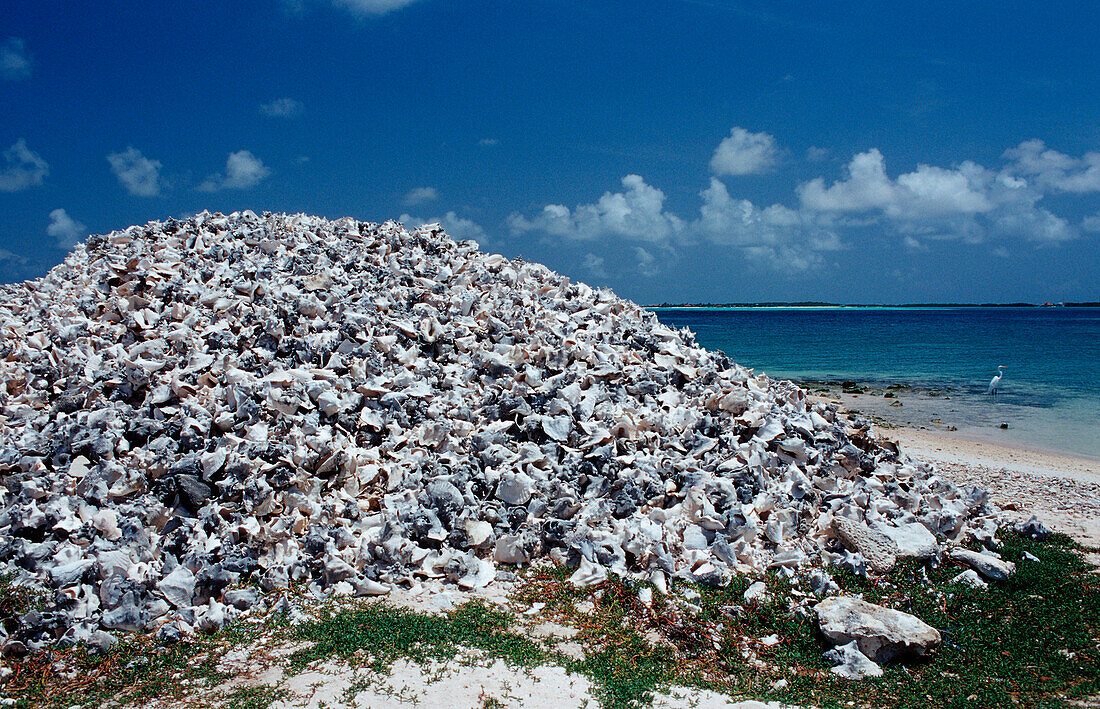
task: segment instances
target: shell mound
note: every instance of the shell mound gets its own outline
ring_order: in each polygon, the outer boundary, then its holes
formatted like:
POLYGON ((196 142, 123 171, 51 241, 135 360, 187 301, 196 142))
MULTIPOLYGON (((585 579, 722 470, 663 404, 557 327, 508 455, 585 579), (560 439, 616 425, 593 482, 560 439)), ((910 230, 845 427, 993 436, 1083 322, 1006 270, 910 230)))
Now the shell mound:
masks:
MULTIPOLYGON (((993 518, 980 493, 960 491, 876 440, 868 423, 841 417, 788 382, 774 382, 695 345, 690 332, 671 330, 634 303, 565 278, 540 265, 480 253, 474 242, 455 243, 434 225, 410 232, 395 222, 376 224, 296 215, 205 212, 185 221, 167 220, 90 238, 42 280, 3 287, 0 404, 0 565, 51 590, 49 607, 2 631, 9 651, 61 641, 102 641, 102 628, 177 634, 217 626, 258 601, 246 582, 273 590, 299 582, 317 591, 372 595, 427 576, 477 589, 508 573, 506 566, 546 558, 576 566, 575 583, 596 583, 610 572, 665 583, 669 576, 717 584, 733 573, 758 575, 770 568, 806 578, 825 561, 862 566, 862 556, 843 549, 834 530, 836 516, 889 529, 916 522, 946 538, 993 533, 993 518)), ((815 570, 818 591, 830 584, 815 570)))

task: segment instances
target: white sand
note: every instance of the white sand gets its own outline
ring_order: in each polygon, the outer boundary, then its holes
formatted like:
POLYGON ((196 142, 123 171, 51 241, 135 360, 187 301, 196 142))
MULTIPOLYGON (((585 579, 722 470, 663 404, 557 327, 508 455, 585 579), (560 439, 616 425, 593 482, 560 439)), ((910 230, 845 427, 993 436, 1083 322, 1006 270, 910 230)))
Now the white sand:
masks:
POLYGON ((896 426, 879 428, 880 436, 897 441, 905 454, 935 463, 943 476, 956 484, 980 487, 989 491, 992 500, 1006 510, 1010 518, 1023 521, 1034 515, 1050 528, 1067 534, 1086 546, 1100 547, 1100 460, 993 442, 981 430, 962 426, 956 431, 946 430, 946 426, 916 428, 904 425, 912 418, 914 410, 922 406, 925 398, 899 391, 896 400, 904 406, 892 407, 893 401, 880 396, 840 394, 814 398, 821 401, 836 403, 847 410, 859 410, 896 426))
MULTIPOLYGON (((262 637, 249 646, 228 652, 218 664, 218 670, 232 674, 232 679, 216 686, 194 686, 179 700, 156 699, 138 706, 148 709, 183 709, 226 706, 233 692, 252 687, 276 687, 278 699, 271 704, 271 709, 406 709, 410 707, 481 709, 494 706, 528 709, 599 709, 590 680, 556 665, 520 669, 471 651, 448 661, 423 664, 406 660, 397 660, 387 675, 379 676, 338 658, 313 665, 296 674, 285 673, 285 658, 299 646, 271 644, 262 637)), ((660 709, 799 709, 775 702, 738 701, 714 692, 674 687, 670 692, 655 696, 653 706, 660 709)), ((414 606, 405 598, 402 605, 414 606)))

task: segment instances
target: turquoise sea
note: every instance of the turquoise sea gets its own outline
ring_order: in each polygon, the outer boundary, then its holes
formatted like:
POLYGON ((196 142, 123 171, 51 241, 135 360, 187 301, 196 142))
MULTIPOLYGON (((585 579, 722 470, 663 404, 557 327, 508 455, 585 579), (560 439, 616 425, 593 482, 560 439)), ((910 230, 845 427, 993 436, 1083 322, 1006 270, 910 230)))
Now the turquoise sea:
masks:
POLYGON ((1000 430, 1000 423, 1009 423, 1007 432, 995 434, 1000 442, 1100 459, 1100 392, 1096 368, 1100 367, 1100 309, 1069 307, 1019 308, 903 308, 835 307, 819 308, 782 307, 776 308, 653 308, 659 319, 670 326, 691 328, 701 346, 722 351, 735 361, 774 377, 802 381, 856 381, 879 387, 901 384, 934 397, 949 397, 951 414, 961 424, 976 429, 1000 430), (988 384, 1000 364, 1008 367, 995 400, 987 394, 988 384))

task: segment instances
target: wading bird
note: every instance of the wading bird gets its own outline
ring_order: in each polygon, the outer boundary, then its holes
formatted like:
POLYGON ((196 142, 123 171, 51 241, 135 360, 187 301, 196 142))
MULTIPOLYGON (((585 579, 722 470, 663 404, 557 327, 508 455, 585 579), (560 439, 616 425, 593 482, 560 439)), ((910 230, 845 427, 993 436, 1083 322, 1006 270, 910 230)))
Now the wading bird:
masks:
POLYGON ((999 385, 1003 376, 1004 370, 1008 368, 1002 364, 998 368, 998 373, 990 380, 988 393, 994 396, 998 394, 999 385))

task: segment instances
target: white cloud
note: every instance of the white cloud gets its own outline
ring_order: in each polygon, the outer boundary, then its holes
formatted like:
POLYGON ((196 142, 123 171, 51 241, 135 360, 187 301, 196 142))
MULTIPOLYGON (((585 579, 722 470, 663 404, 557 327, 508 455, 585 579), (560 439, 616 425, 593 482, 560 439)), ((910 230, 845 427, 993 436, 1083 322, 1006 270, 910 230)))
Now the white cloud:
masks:
POLYGON ((775 166, 779 158, 774 138, 765 132, 753 133, 739 127, 734 127, 731 131, 730 136, 721 141, 714 153, 710 163, 711 170, 718 175, 746 175, 764 172, 775 166))
POLYGON ((130 194, 137 196, 149 197, 158 196, 161 190, 160 177, 159 171, 162 165, 159 161, 149 159, 143 156, 141 152, 131 146, 122 152, 109 154, 107 158, 112 171, 130 194))
POLYGON ((1006 151, 1004 157, 1013 161, 1008 168, 1009 173, 1030 178, 1042 189, 1077 193, 1100 192, 1100 152, 1088 152, 1078 159, 1048 148, 1042 140, 1035 139, 1021 143, 1015 148, 1006 151))
POLYGON ((773 205, 762 211, 749 200, 736 200, 731 197, 725 185, 716 178, 711 178, 709 187, 700 194, 703 199, 699 219, 693 224, 695 232, 704 235, 709 241, 734 246, 756 246, 772 244, 779 240, 779 230, 800 227, 801 220, 797 213, 781 205, 773 205))
POLYGON ((483 138, 479 140, 478 144, 483 147, 490 147, 498 145, 500 141, 495 138, 483 138))
POLYGON ((472 220, 459 216, 453 211, 448 211, 443 217, 422 218, 406 214, 399 215, 398 221, 410 228, 416 228, 428 224, 439 224, 451 238, 457 241, 470 240, 476 241, 483 247, 489 244, 490 240, 484 229, 477 223, 472 220))
POLYGON ((848 179, 826 187, 823 178, 817 178, 800 186, 798 190, 802 205, 814 211, 861 211, 878 208, 886 208, 894 199, 894 186, 886 174, 883 156, 876 148, 867 152, 857 154, 846 168, 848 179))
POLYGON ((409 5, 417 0, 333 0, 335 5, 344 7, 353 13, 367 15, 382 15, 409 5))
POLYGON ((1047 243, 1065 242, 1076 238, 1077 233, 1064 218, 1057 216, 1045 209, 1037 208, 1032 204, 1021 203, 1008 205, 994 216, 993 224, 999 234, 1031 241, 1047 243))
MULTIPOLYGON (((797 186, 798 208, 777 204, 761 207, 746 199, 733 198, 724 182, 712 176, 708 187, 700 192, 701 203, 696 218, 683 218, 665 208, 665 194, 636 174, 623 177, 621 191, 604 193, 596 202, 570 207, 550 203, 532 217, 514 213, 507 219, 513 235, 535 232, 556 239, 604 245, 618 254, 632 254, 638 271, 649 276, 684 247, 701 246, 737 253, 748 262, 786 274, 826 267, 828 254, 848 247, 846 235, 857 236, 871 231, 889 237, 897 247, 915 251, 927 250, 930 240, 959 240, 970 243, 1012 240, 1054 245, 1075 238, 1079 229, 1100 231, 1100 214, 1089 217, 1076 226, 1040 205, 1045 193, 1033 183, 1007 169, 996 171, 968 161, 948 168, 923 164, 893 179, 888 175, 882 152, 874 149, 853 156, 842 179, 829 183, 819 177, 797 186)), ((1066 160, 1049 157, 1076 186, 1087 176, 1090 157, 1066 160)), ((606 275, 604 258, 609 256, 595 247, 583 258, 582 267, 595 275, 606 275)))
POLYGON ((300 101, 287 97, 283 97, 261 105, 259 109, 262 114, 271 117, 293 118, 300 115, 303 110, 303 105, 300 101))
POLYGON ((589 272, 594 276, 598 278, 605 278, 607 273, 604 267, 605 262, 604 258, 592 253, 586 253, 582 262, 582 268, 589 272))
POLYGON ((211 175, 196 188, 200 191, 211 192, 226 189, 246 190, 254 187, 271 174, 271 170, 263 165, 262 161, 246 149, 229 154, 226 163, 226 167, 224 176, 220 174, 211 175))
POLYGON ((885 220, 902 234, 938 239, 961 239, 975 244, 991 234, 1040 242, 1058 242, 1074 238, 1076 231, 1063 219, 1038 206, 1044 192, 1029 186, 1027 181, 1006 172, 997 173, 968 160, 953 168, 920 165, 912 172, 902 174, 895 180, 888 176, 882 154, 876 148, 854 156, 846 169, 845 179, 827 185, 820 177, 799 186, 798 192, 803 209, 819 223, 843 223, 838 217, 846 212, 867 215, 865 224, 885 220))
POLYGON ((993 203, 986 193, 988 188, 986 183, 992 175, 974 163, 965 162, 957 169, 953 170, 919 164, 916 171, 899 176, 897 180, 898 190, 895 203, 889 206, 893 216, 937 216, 953 214, 973 214, 987 212, 993 209, 993 203))
POLYGON ((6 166, 0 174, 0 192, 17 192, 32 186, 41 184, 49 172, 49 166, 42 157, 28 149, 24 140, 20 139, 10 148, 3 153, 6 166))
POLYGON ((540 231, 556 237, 585 241, 614 237, 657 243, 667 243, 684 231, 684 224, 676 215, 663 211, 665 196, 662 191, 649 185, 639 175, 628 175, 622 179, 623 192, 606 192, 596 203, 581 205, 572 210, 563 205, 548 205, 531 220, 517 214, 510 216, 508 221, 513 233, 540 231))
POLYGON ((761 209, 748 200, 731 198, 725 185, 715 178, 711 178, 709 187, 700 194, 703 200, 698 219, 691 224, 691 232, 702 241, 718 246, 737 249, 748 259, 769 267, 789 271, 803 271, 824 266, 822 253, 842 249, 843 245, 835 233, 814 223, 798 212, 782 205, 777 204, 761 209))
MULTIPOLYGON (((606 193, 594 204, 581 205, 572 210, 562 205, 549 205, 531 219, 515 214, 508 219, 513 233, 541 232, 553 237, 589 242, 617 240, 636 243, 632 249, 638 271, 645 275, 654 275, 662 264, 645 245, 656 245, 671 257, 676 247, 700 242, 740 252, 747 260, 786 270, 805 270, 823 265, 822 253, 843 247, 836 235, 807 221, 799 213, 782 205, 774 205, 761 209, 749 201, 732 199, 725 185, 716 178, 711 178, 709 187, 701 193, 702 203, 698 217, 690 222, 664 209, 665 195, 635 174, 623 178, 624 192, 606 193)), ((586 266, 603 268, 603 262, 586 261, 586 266)))
POLYGON ((86 226, 70 217, 64 209, 59 208, 53 210, 49 213, 50 222, 46 230, 48 235, 55 238, 59 247, 66 249, 73 248, 86 234, 86 226))
POLYGON ((32 61, 26 50, 25 41, 19 38, 11 37, 0 43, 0 77, 6 80, 16 81, 26 79, 31 75, 32 61))
POLYGON ((820 162, 826 159, 830 152, 827 148, 823 148, 815 146, 812 146, 806 149, 806 159, 811 162, 820 162))
POLYGON ((415 206, 437 200, 439 196, 438 192, 434 187, 426 186, 424 187, 417 187, 408 191, 404 197, 403 202, 407 206, 415 206))
POLYGON ((242 150, 230 154, 227 159, 226 168, 226 177, 222 187, 228 189, 249 189, 271 174, 271 170, 263 165, 262 161, 247 150, 242 150))
POLYGON ((648 276, 652 276, 659 272, 659 268, 656 267, 656 258, 645 248, 639 246, 634 248, 634 252, 637 270, 641 275, 648 276))

